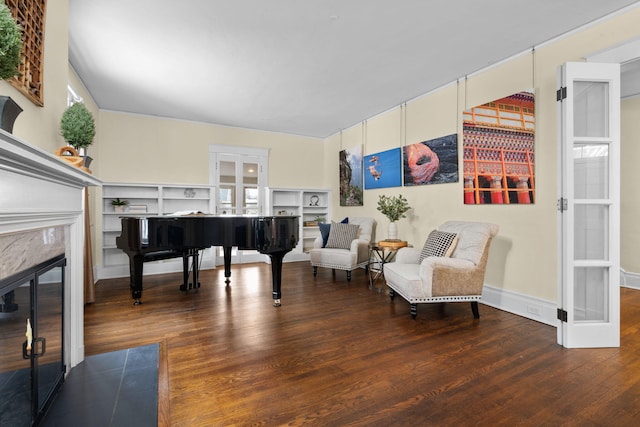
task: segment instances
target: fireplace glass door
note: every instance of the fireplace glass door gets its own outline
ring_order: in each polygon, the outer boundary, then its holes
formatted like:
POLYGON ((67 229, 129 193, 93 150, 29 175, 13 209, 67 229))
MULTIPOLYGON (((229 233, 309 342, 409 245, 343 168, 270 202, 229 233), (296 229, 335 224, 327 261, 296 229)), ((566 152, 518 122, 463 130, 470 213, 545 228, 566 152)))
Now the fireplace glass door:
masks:
POLYGON ((0 281, 0 426, 30 426, 38 424, 63 380, 65 370, 63 347, 63 322, 64 254, 49 261, 0 281))

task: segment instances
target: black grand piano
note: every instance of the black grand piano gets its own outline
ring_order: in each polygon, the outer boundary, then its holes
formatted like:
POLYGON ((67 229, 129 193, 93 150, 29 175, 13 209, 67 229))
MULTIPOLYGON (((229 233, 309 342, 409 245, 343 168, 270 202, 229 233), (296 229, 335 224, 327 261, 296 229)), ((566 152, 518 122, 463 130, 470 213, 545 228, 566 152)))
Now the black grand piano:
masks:
POLYGON ((135 305, 140 304, 142 293, 143 262, 183 257, 183 283, 180 287, 181 291, 199 287, 198 276, 198 254, 200 250, 214 246, 223 246, 226 283, 228 284, 231 273, 231 250, 234 246, 241 250, 253 249, 270 256, 272 266, 273 306, 280 306, 282 262, 285 255, 296 246, 299 236, 298 216, 255 216, 201 215, 178 216, 121 217, 122 233, 116 240, 116 246, 124 251, 130 258, 130 285, 135 305), (193 282, 189 284, 189 262, 191 258, 193 282))

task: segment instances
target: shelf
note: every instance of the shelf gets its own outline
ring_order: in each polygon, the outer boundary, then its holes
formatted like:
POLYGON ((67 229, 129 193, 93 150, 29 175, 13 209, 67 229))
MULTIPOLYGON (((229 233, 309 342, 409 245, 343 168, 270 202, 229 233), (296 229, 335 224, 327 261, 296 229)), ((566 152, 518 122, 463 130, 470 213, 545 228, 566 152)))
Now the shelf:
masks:
POLYGON ((321 234, 318 225, 304 225, 304 221, 314 221, 317 217, 321 217, 327 220, 330 218, 330 210, 329 203, 331 194, 329 190, 313 189, 279 188, 269 188, 267 195, 267 199, 270 215, 277 215, 283 211, 299 216, 299 243, 293 251, 293 257, 297 257, 297 259, 308 259, 308 250, 312 249, 314 240, 321 234))
POLYGON ((200 197, 189 198, 181 197, 164 197, 163 200, 179 200, 183 201, 196 200, 204 200, 208 201, 209 199, 210 198, 200 197))
MULTIPOLYGON (((194 210, 210 213, 215 212, 215 187, 208 185, 182 184, 165 184, 105 183, 102 187, 101 238, 102 262, 98 269, 98 276, 109 276, 114 271, 129 272, 129 260, 127 255, 115 245, 115 240, 121 233, 121 224, 120 217, 141 217, 156 216, 186 210, 194 210), (124 212, 115 212, 110 200, 118 198, 128 202, 124 212), (133 206, 141 206, 140 211, 128 211, 133 206)), ((168 272, 182 270, 168 265, 175 265, 179 263, 166 263, 167 267, 161 267, 165 270, 157 272, 168 272)))

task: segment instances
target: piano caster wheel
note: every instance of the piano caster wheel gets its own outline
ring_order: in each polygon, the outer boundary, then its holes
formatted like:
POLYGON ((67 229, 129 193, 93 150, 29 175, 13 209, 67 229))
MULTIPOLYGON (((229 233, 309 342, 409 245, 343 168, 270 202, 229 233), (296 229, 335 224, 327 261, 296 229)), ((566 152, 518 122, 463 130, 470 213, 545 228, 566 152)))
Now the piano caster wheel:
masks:
POLYGON ((281 300, 279 299, 274 299, 273 302, 273 306, 276 307, 280 307, 281 305, 281 300))
POLYGON ((134 306, 141 305, 142 303, 140 298, 135 298, 133 304, 134 306))

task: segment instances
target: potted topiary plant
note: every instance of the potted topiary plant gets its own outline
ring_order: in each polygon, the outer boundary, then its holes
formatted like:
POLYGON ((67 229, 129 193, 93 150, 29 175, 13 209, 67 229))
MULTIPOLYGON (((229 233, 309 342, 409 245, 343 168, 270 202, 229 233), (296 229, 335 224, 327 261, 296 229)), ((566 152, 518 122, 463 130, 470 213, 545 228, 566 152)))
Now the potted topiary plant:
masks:
MULTIPOLYGON (((0 79, 6 79, 18 75, 18 70, 21 60, 21 54, 23 45, 22 38, 22 30, 20 26, 13 17, 8 7, 0 0, 0 79)), ((13 125, 15 120, 22 110, 14 100, 8 96, 0 96, 0 128, 10 133, 13 131, 13 125)))
POLYGON ((67 144, 76 149, 81 156, 85 157, 85 162, 84 166, 88 167, 91 159, 87 154, 86 150, 93 142, 95 134, 95 122, 91 113, 82 102, 76 102, 67 108, 62 115, 60 123, 60 131, 67 144))

